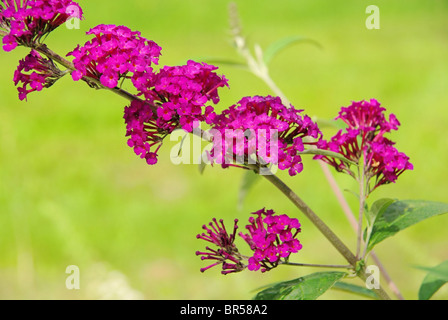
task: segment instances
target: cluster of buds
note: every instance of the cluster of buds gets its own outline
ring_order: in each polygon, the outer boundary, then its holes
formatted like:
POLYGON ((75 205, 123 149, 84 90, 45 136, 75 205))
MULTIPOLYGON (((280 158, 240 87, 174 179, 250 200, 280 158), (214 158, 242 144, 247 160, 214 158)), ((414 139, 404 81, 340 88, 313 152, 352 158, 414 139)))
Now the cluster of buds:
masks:
POLYGON ((218 222, 215 218, 213 221, 209 223, 209 228, 205 224, 203 228, 207 233, 198 234, 196 239, 201 239, 211 243, 218 247, 216 250, 207 246, 205 252, 197 251, 195 255, 200 255, 202 260, 211 260, 214 262, 207 267, 201 268, 201 273, 217 265, 222 265, 222 274, 227 274, 244 270, 247 266, 243 263, 244 257, 239 252, 234 242, 238 225, 237 227, 238 220, 234 220, 234 225, 233 232, 229 235, 225 227, 222 219, 218 222))

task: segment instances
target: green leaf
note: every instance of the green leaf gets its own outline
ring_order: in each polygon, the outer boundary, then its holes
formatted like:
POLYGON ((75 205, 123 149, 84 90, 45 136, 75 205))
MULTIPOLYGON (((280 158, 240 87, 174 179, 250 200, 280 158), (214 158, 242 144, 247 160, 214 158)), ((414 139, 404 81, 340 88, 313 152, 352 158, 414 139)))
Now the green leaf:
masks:
POLYGON ((423 270, 428 271, 428 272, 421 285, 418 294, 418 300, 428 300, 444 285, 448 282, 448 259, 437 266, 432 268, 416 267, 423 270))
POLYGON ((238 198, 238 208, 241 209, 243 205, 245 199, 249 191, 260 178, 261 177, 258 173, 257 175, 253 170, 247 170, 249 171, 245 171, 243 177, 239 191, 238 198))
POLYGON ((182 149, 185 142, 185 140, 188 135, 189 134, 185 134, 182 139, 180 143, 179 149, 178 152, 178 158, 182 153, 182 149))
POLYGON ((446 213, 448 212, 448 204, 439 202, 415 200, 405 200, 403 201, 396 201, 390 205, 378 215, 373 225, 370 239, 368 243, 368 250, 370 250, 377 244, 385 239, 394 235, 398 232, 428 218, 446 213))
POLYGON ((293 280, 278 283, 258 293, 254 298, 254 300, 314 300, 316 299, 332 287, 335 283, 343 278, 347 274, 343 272, 318 272, 293 280))
POLYGON ((335 158, 340 160, 350 165, 354 165, 357 166, 358 164, 346 158, 340 154, 338 153, 327 150, 314 148, 316 149, 308 149, 298 153, 298 154, 303 155, 307 155, 309 154, 314 155, 318 155, 335 158))
POLYGON ((198 164, 198 168, 201 175, 204 173, 205 169, 206 168, 208 164, 206 160, 205 161, 206 157, 206 152, 208 151, 204 151, 201 155, 200 163, 198 164))
POLYGON ((370 225, 373 225, 376 220, 377 217, 381 216, 384 212, 392 203, 396 201, 396 200, 388 198, 384 198, 378 200, 373 203, 370 209, 366 212, 367 219, 370 225))
POLYGON ((363 238, 366 243, 369 243, 374 229, 376 219, 381 216, 382 216, 385 211, 392 203, 396 201, 397 200, 387 198, 383 198, 378 200, 374 202, 370 209, 366 209, 367 227, 363 234, 363 238))
POLYGON ((248 69, 247 65, 244 63, 238 61, 222 58, 206 57, 202 57, 204 58, 198 58, 194 60, 196 61, 200 61, 204 62, 208 64, 221 65, 225 65, 238 68, 244 69, 248 69))
POLYGON ((379 299, 375 292, 371 290, 364 287, 345 282, 336 282, 332 288, 333 289, 347 292, 352 293, 369 298, 375 299, 379 299))
POLYGON ((204 161, 201 161, 198 165, 198 169, 201 175, 203 174, 207 165, 204 161))
POLYGON ((272 61, 274 57, 280 53, 281 51, 294 44, 300 43, 303 42, 309 42, 315 45, 321 49, 321 45, 317 42, 311 39, 300 36, 290 36, 292 37, 287 37, 279 40, 273 43, 268 47, 264 51, 264 56, 263 54, 265 64, 267 65, 272 61))

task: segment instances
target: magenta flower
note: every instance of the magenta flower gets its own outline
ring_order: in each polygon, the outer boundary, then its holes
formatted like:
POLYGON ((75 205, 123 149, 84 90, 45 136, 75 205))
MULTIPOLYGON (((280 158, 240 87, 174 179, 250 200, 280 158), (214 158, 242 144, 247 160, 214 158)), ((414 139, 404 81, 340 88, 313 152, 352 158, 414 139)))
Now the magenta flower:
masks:
MULTIPOLYGON (((369 192, 384 184, 395 182, 404 171, 413 169, 413 165, 409 161, 409 157, 397 150, 394 146, 395 143, 384 137, 385 134, 398 129, 400 124, 395 115, 390 114, 388 121, 384 115, 385 108, 381 107, 379 101, 372 99, 368 101, 353 102, 349 107, 343 107, 336 118, 344 121, 347 125, 346 130, 339 130, 336 135, 332 137, 330 141, 321 140, 318 144, 319 148, 339 153, 353 162, 358 163, 362 160, 362 164, 367 180, 375 178, 373 186, 369 192)), ((320 156, 315 156, 315 159, 320 159, 336 168, 336 170, 347 173, 356 178, 356 174, 350 169, 346 163, 335 158, 320 156)))
POLYGON ((304 170, 300 153, 304 150, 305 145, 316 145, 312 140, 321 139, 321 133, 317 125, 306 115, 302 115, 302 110, 297 110, 293 106, 287 107, 282 104, 280 98, 268 96, 243 97, 237 104, 232 106, 213 118, 212 128, 220 133, 220 137, 214 139, 214 145, 210 155, 212 161, 226 167, 235 163, 246 164, 256 159, 258 165, 278 164, 279 169, 288 170, 291 177, 304 170))
POLYGON ((294 218, 290 218, 286 215, 275 215, 273 210, 268 210, 262 209, 252 213, 257 216, 249 219, 250 224, 245 227, 249 232, 248 234, 238 233, 249 245, 254 254, 249 260, 248 269, 254 271, 261 269, 262 272, 268 271, 278 265, 282 260, 287 261, 291 253, 296 253, 302 249, 302 245, 296 237, 301 230, 301 226, 298 220, 294 218))
POLYGON ((52 61, 42 57, 37 51, 33 50, 24 59, 20 61, 17 69, 14 74, 14 82, 17 87, 20 83, 24 84, 20 87, 18 87, 19 97, 20 100, 25 100, 28 94, 35 91, 40 91, 44 88, 47 88, 54 84, 55 81, 62 77, 65 74, 57 68, 52 61))
MULTIPOLYGON (((228 86, 225 76, 218 76, 214 71, 217 67, 192 61, 188 61, 187 65, 172 67, 164 67, 158 73, 154 75, 151 81, 146 82, 147 88, 137 88, 146 96, 146 101, 133 101, 130 106, 125 108, 124 120, 127 126, 128 145, 133 148, 136 154, 146 159, 147 163, 151 165, 157 163, 157 153, 161 146, 164 138, 176 129, 181 128, 190 133, 199 122, 207 121, 213 113, 214 107, 207 105, 210 101, 216 103, 220 100, 217 91, 219 87, 228 86)), ((141 83, 134 79, 134 83, 141 83)))
POLYGON ((0 2, 0 28, 8 33, 3 39, 3 51, 10 51, 14 49, 19 45, 23 45, 29 47, 35 46, 45 36, 67 21, 70 18, 74 16, 72 14, 75 10, 78 14, 77 18, 82 19, 82 10, 76 2, 69 0, 25 0, 21 1, 13 0, 4 0, 0 2))
POLYGON ((131 30, 125 26, 107 25, 100 25, 86 32, 90 35, 94 35, 94 38, 81 47, 79 46, 67 55, 74 57, 73 63, 76 69, 72 74, 73 80, 77 81, 86 76, 100 81, 105 87, 112 88, 116 87, 121 79, 132 79, 135 86, 139 89, 147 88, 148 82, 151 84, 154 76, 152 65, 158 63, 159 56, 161 55, 161 49, 156 43, 141 36, 140 32, 131 30))
POLYGON ((157 163, 157 152, 161 146, 164 136, 169 133, 159 130, 151 105, 139 100, 135 100, 131 102, 130 106, 125 107, 124 116, 126 127, 126 136, 129 136, 128 145, 133 148, 135 153, 151 165, 157 163))
POLYGON ((210 266, 201 269, 201 273, 217 265, 222 265, 222 274, 227 274, 233 272, 239 272, 247 268, 252 271, 260 270, 264 272, 268 271, 282 263, 286 263, 292 253, 296 253, 302 249, 302 245, 296 237, 301 230, 299 220, 290 218, 286 215, 275 215, 274 210, 268 210, 262 209, 254 213, 257 217, 251 217, 246 228, 250 234, 239 233, 249 246, 253 253, 252 256, 248 257, 241 254, 234 243, 236 234, 238 228, 237 224, 238 220, 235 219, 233 233, 229 235, 226 230, 222 220, 218 223, 215 219, 209 224, 210 228, 206 226, 202 228, 208 232, 197 236, 198 239, 206 240, 219 248, 215 249, 206 246, 207 251, 203 252, 198 251, 196 254, 201 256, 201 260, 210 260, 214 261, 210 266))
POLYGON ((165 66, 156 74, 153 88, 148 87, 144 94, 146 98, 160 103, 158 114, 160 119, 159 126, 163 128, 167 125, 169 126, 172 119, 178 119, 179 126, 187 132, 191 132, 195 124, 205 121, 208 122, 214 110, 212 106, 206 106, 210 102, 216 105, 219 101, 218 88, 228 86, 228 81, 224 76, 220 76, 214 72, 219 67, 189 60, 186 65, 178 66, 165 66))
POLYGON ((197 238, 211 243, 218 247, 217 251, 207 246, 205 252, 196 251, 196 255, 201 256, 201 260, 210 260, 214 261, 212 264, 205 268, 201 268, 201 273, 213 267, 222 264, 222 274, 227 274, 244 270, 246 266, 242 262, 243 258, 239 253, 237 248, 234 243, 237 228, 238 228, 237 224, 238 220, 234 220, 234 226, 233 233, 229 235, 221 219, 218 224, 217 219, 213 219, 213 222, 209 223, 209 228, 205 224, 203 228, 207 233, 198 234, 197 238))

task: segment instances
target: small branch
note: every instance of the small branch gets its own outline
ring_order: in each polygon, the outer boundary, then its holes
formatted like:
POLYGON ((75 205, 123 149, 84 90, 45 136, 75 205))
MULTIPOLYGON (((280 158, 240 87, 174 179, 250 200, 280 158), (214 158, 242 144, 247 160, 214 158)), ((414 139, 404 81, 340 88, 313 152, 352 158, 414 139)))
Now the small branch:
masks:
POLYGON ((307 267, 313 267, 332 268, 340 268, 349 269, 353 267, 350 265, 336 265, 318 264, 307 264, 299 263, 287 262, 283 262, 279 264, 286 265, 294 266, 307 267))
POLYGON ((362 230, 363 222, 364 210, 366 198, 364 186, 364 178, 365 176, 364 167, 360 168, 358 168, 358 172, 359 192, 359 210, 357 226, 357 242, 356 257, 358 261, 360 257, 361 246, 362 240, 362 230))
MULTIPOLYGON (((46 56, 50 59, 57 62, 66 68, 72 71, 76 70, 74 64, 51 50, 45 45, 38 45, 33 49, 46 56)), ((108 88, 102 85, 100 81, 97 79, 89 77, 83 77, 82 79, 89 84, 93 83, 97 88, 109 90, 125 99, 130 101, 137 100, 142 100, 134 95, 118 87, 112 88, 108 88)))

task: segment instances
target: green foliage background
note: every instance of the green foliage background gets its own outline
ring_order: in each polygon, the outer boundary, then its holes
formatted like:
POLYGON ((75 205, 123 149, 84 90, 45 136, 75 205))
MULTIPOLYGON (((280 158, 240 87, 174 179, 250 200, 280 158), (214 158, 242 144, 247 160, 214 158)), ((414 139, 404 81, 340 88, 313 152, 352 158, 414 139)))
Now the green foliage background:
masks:
MULTIPOLYGON (((0 299, 119 299, 134 298, 157 299, 249 299, 255 295, 253 289, 276 281, 293 279, 316 271, 304 268, 282 267, 263 275, 251 272, 221 276, 218 269, 201 274, 198 270, 205 265, 194 254, 206 245, 195 238, 202 225, 215 217, 225 219, 229 226, 236 217, 244 222, 252 211, 265 207, 300 218, 303 227, 300 239, 305 248, 291 260, 306 263, 346 263, 307 220, 277 190, 262 180, 250 191, 241 211, 236 207, 242 171, 208 167, 202 177, 195 165, 174 166, 169 159, 169 151, 177 142, 165 142, 158 166, 148 166, 127 147, 122 116, 125 101, 109 92, 96 91, 67 77, 43 92, 29 95, 27 103, 19 101, 11 78, 19 60, 28 53, 26 49, 19 48, 10 53, 0 52, 0 254, 0 299), (69 265, 78 265, 81 273, 81 290, 66 290, 66 269, 69 265)), ((303 108, 309 115, 327 119, 335 117, 339 109, 354 100, 376 98, 402 122, 400 130, 392 135, 399 149, 409 155, 416 169, 401 176, 396 184, 385 186, 373 193, 370 203, 382 197, 447 201, 448 117, 448 4, 446 0, 422 1, 342 1, 319 0, 247 1, 237 0, 239 11, 248 40, 264 47, 283 37, 301 35, 317 40, 324 49, 305 44, 292 47, 273 60, 271 75, 296 107, 303 108), (366 7, 374 3, 381 9, 381 30, 369 30, 365 27, 366 7)), ((124 24, 163 47, 160 65, 172 65, 203 57, 237 58, 231 45, 227 13, 228 1, 217 0, 163 1, 80 1, 86 15, 79 31, 60 28, 46 40, 50 48, 62 54, 87 41, 86 31, 98 24, 124 24)), ((407 299, 415 299, 425 273, 413 266, 435 266, 448 258, 447 216, 424 221, 379 245, 374 249, 407 299)), ((284 173, 279 174, 353 249, 356 244, 354 233, 340 209, 317 163, 305 158, 305 172, 292 179, 284 173)), ((243 70, 223 66, 219 69, 230 81, 231 90, 223 89, 218 110, 235 103, 243 96, 272 93, 262 82, 243 70)), ((351 295, 330 290, 321 299, 353 299, 351 295)), ((355 190, 355 185, 348 177, 336 175, 342 189, 355 190)), ((445 287, 435 295, 434 299, 448 299, 448 292, 445 287)), ((356 208, 355 196, 346 191, 349 202, 356 208)), ((332 134, 332 129, 324 128, 325 133, 332 134)))

